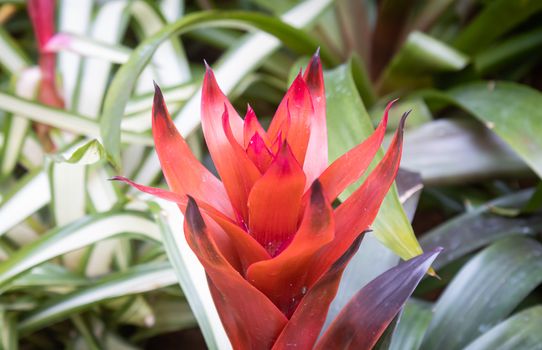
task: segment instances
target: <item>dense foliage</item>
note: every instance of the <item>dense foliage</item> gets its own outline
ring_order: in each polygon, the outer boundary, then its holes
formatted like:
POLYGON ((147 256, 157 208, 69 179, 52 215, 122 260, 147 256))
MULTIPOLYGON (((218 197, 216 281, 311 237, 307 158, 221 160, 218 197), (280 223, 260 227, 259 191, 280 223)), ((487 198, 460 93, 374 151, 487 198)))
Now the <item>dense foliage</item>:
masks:
MULTIPOLYGON (((389 100, 400 98, 390 113, 388 144, 404 110, 412 110, 405 131, 401 170, 360 248, 347 267, 326 322, 326 326, 360 288, 399 262, 443 246, 444 250, 432 265, 440 279, 427 276, 376 346, 383 349, 539 349, 542 342, 542 245, 541 240, 542 112, 541 76, 542 2, 536 0, 452 1, 345 0, 159 1, 129 1, 57 0, 55 10, 31 9, 30 1, 0 0, 0 122, 2 126, 0 174, 0 349, 116 348, 203 347, 203 340, 193 329, 198 326, 208 347, 227 349, 229 344, 212 303, 203 271, 183 238, 182 218, 175 204, 145 196, 108 178, 121 174, 146 185, 164 186, 150 131, 154 80, 161 86, 172 117, 198 159, 215 171, 200 132, 200 92, 205 58, 214 69, 218 82, 238 111, 245 111, 248 100, 266 126, 290 83, 319 46, 324 70, 330 162, 371 135, 389 100)), ((334 206, 352 195, 358 184, 341 193, 334 206)), ((377 152, 374 166, 385 153, 377 152)))

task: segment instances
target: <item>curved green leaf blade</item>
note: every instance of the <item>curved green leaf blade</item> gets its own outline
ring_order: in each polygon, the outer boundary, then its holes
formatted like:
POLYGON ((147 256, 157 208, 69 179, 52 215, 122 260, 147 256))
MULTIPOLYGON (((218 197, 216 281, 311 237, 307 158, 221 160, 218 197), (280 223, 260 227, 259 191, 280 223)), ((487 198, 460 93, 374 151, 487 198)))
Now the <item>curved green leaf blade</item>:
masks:
POLYGON ((7 260, 0 263, 0 288, 4 286, 18 276, 36 266, 53 258, 100 241, 123 234, 128 234, 153 240, 160 241, 158 228, 154 222, 141 212, 129 211, 118 213, 111 213, 97 214, 85 217, 65 226, 56 228, 43 235, 37 240, 25 246, 16 252, 7 260))
POLYGON ((441 249, 436 249, 413 258, 384 273, 369 283, 354 296, 337 317, 316 345, 315 349, 319 350, 328 349, 347 349, 354 344, 359 349, 371 349, 376 343, 386 328, 397 314, 428 270, 441 249))
POLYGON ((505 141, 541 178, 542 176, 542 126, 542 93, 526 86, 508 82, 484 83, 478 82, 455 88, 448 92, 448 96, 459 106, 475 116, 505 141))
POLYGON ((0 306, 0 349, 5 350, 18 350, 18 336, 16 319, 16 315, 6 310, 3 310, 0 306))
POLYGON ((420 239, 420 243, 424 249, 429 250, 439 246, 445 249, 435 261, 433 266, 436 270, 482 247, 502 238, 514 235, 534 235, 542 230, 542 215, 538 214, 513 217, 506 217, 492 213, 493 208, 499 207, 508 208, 521 208, 530 200, 533 190, 525 190, 487 203, 448 221, 426 233, 420 239))
POLYGON ((18 181, 16 185, 12 187, 9 193, 5 195, 0 206, 0 237, 4 234, 11 228, 41 208, 49 202, 51 198, 51 194, 46 173, 38 169, 38 170, 29 173, 18 181))
POLYGON ((176 283, 176 277, 174 271, 168 263, 154 264, 138 266, 125 271, 109 275, 96 283, 90 286, 66 295, 62 295, 56 298, 50 300, 29 314, 19 322, 18 327, 19 332, 23 333, 28 333, 67 317, 71 314, 80 312, 101 302, 115 298, 129 295, 142 293, 153 290, 172 285, 176 283))
POLYGON ((14 289, 35 288, 37 287, 42 288, 53 286, 59 287, 65 289, 70 289, 74 287, 82 286, 88 284, 89 280, 68 270, 64 267, 53 263, 48 264, 47 263, 36 267, 11 282, 8 286, 10 290, 14 289))
POLYGON ((420 300, 410 299, 405 305, 392 338, 392 342, 390 346, 389 350, 418 350, 432 317, 432 304, 420 300))
POLYGON ((424 350, 440 349, 444 350, 461 349, 471 341, 505 318, 528 294, 542 282, 542 245, 534 240, 522 237, 513 237, 495 243, 478 254, 465 265, 448 286, 436 304, 434 310, 434 315, 421 347, 424 350))
POLYGON ((519 62, 526 57, 533 54, 539 49, 542 44, 542 28, 536 28, 536 29, 517 35, 505 40, 500 41, 490 48, 482 51, 473 58, 474 67, 481 74, 485 74, 489 72, 496 72, 519 62))
POLYGON ((5 30, 4 28, 0 27, 0 64, 6 68, 11 74, 16 74, 29 65, 31 61, 21 49, 15 41, 5 30))
POLYGON ((542 306, 537 306, 524 310, 518 313, 494 327, 467 346, 464 350, 513 350, 517 349, 528 350, 533 350, 540 349, 542 342, 542 306))
POLYGON ((512 1, 506 0, 495 0, 486 3, 486 6, 473 21, 471 21, 467 28, 462 31, 454 41, 454 46, 463 51, 470 54, 482 49, 499 37, 510 30, 530 16, 542 10, 542 2, 535 0, 512 1))
MULTIPOLYGON (((384 72, 380 84, 380 88, 384 91, 388 91, 406 86, 416 86, 425 81, 423 77, 434 73, 459 71, 466 67, 469 61, 467 56, 457 50, 438 40, 426 34, 416 31, 412 31, 408 36, 405 42, 384 72)), ((431 81, 426 79, 425 82, 431 81)))

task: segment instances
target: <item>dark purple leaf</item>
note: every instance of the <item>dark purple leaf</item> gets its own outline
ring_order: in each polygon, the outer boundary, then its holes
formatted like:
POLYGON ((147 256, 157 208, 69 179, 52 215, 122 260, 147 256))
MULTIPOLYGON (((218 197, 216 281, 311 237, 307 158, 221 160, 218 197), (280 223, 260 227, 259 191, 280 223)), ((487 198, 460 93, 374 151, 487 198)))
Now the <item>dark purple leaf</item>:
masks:
POLYGON ((315 350, 332 349, 371 349, 376 343, 387 327, 403 306, 442 249, 437 248, 432 251, 423 254, 409 260, 387 271, 372 281, 358 292, 343 309, 317 344, 315 350))

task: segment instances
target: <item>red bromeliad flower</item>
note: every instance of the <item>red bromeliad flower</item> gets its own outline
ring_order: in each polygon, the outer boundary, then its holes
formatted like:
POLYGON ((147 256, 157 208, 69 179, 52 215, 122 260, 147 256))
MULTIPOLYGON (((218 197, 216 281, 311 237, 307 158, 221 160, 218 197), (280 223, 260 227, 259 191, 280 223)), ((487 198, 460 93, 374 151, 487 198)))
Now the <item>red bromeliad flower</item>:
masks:
MULTIPOLYGON (((221 180, 208 171, 193 155, 171 120, 160 90, 156 85, 153 112, 153 134, 157 151, 170 191, 142 186, 120 176, 115 179, 127 182, 140 190, 177 203, 185 216, 185 235, 190 246, 205 268, 214 302, 234 349, 283 349, 294 343, 297 350, 313 348, 324 322, 328 308, 336 293, 342 272, 359 245, 361 236, 373 221, 384 197, 394 180, 400 163, 405 115, 384 157, 359 188, 346 200, 335 208, 330 205, 345 188, 359 179, 366 170, 379 149, 385 133, 390 103, 378 128, 368 139, 345 154, 327 167, 326 105, 322 69, 319 57, 315 54, 303 75, 298 74, 278 108, 266 132, 250 106, 243 121, 218 86, 212 71, 208 66, 202 89, 202 127, 208 148, 221 180)), ((317 348, 329 348, 331 336, 324 336, 317 348)), ((372 335, 380 335, 399 309, 399 305, 388 321, 372 335)))

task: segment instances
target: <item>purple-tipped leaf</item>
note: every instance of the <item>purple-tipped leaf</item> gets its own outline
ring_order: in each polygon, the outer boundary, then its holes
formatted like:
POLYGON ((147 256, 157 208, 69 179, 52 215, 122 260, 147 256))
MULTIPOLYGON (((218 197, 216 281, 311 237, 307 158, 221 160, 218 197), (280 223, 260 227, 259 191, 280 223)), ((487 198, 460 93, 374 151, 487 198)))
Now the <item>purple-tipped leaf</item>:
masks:
POLYGON ((371 349, 403 306, 427 271, 436 257, 441 252, 442 248, 438 248, 430 252, 425 253, 400 264, 377 277, 358 292, 341 311, 316 346, 315 350, 332 349, 371 349))

